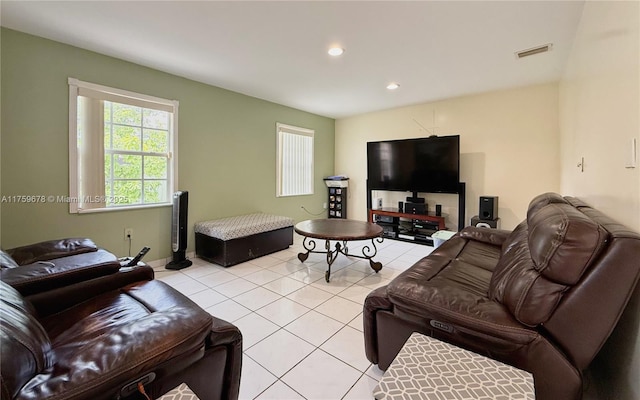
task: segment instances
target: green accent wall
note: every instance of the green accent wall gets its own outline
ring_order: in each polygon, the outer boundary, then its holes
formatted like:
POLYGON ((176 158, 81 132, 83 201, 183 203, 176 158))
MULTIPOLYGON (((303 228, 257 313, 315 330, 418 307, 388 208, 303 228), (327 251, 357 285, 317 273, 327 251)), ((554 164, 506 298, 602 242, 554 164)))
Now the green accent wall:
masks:
MULTIPOLYGON (((327 190, 321 178, 334 174, 334 120, 194 81, 100 54, 7 29, 1 29, 1 87, 1 194, 5 196, 26 195, 68 195, 68 77, 145 94, 179 101, 178 166, 178 189, 190 191, 188 251, 194 251, 194 222, 255 212, 290 216, 297 221, 316 217, 304 211, 302 206, 314 213, 321 213, 327 190), (315 195, 276 198, 276 121, 315 130, 315 195)), ((171 207, 88 214, 70 214, 67 203, 24 204, 3 202, 1 206, 1 248, 9 248, 44 240, 66 237, 87 237, 120 256, 128 254, 128 242, 124 240, 124 228, 133 228, 133 255, 144 245, 151 247, 147 260, 170 257, 171 207)))

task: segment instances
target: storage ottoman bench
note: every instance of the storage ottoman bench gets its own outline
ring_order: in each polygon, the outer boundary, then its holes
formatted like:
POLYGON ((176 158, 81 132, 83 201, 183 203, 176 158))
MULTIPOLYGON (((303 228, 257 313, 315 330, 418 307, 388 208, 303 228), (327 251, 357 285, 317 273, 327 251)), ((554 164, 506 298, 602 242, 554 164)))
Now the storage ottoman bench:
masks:
POLYGON ((293 218, 260 213, 245 215, 201 222, 195 224, 196 248, 196 255, 208 261, 227 267, 288 248, 293 242, 293 218))
POLYGON ((533 375, 530 373, 428 336, 413 332, 373 391, 374 400, 409 400, 413 399, 428 400, 450 399, 463 400, 491 399, 496 400, 535 400, 533 375))

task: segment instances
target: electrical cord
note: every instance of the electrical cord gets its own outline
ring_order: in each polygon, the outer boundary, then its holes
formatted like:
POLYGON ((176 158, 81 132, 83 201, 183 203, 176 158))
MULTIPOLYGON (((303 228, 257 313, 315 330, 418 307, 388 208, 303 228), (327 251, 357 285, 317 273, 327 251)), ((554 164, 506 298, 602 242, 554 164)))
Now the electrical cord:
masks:
POLYGON ((129 243, 128 252, 128 257, 131 257, 131 251, 132 243, 132 239, 130 235, 128 239, 129 243))
POLYGON ((326 213, 326 210, 316 214, 317 213, 313 213, 308 210, 303 206, 301 206, 302 209, 309 214, 314 216, 318 216, 326 213))
POLYGON ((144 386, 142 383, 143 382, 138 382, 137 387, 138 387, 138 391, 147 399, 145 400, 151 400, 151 398, 147 395, 145 391, 144 386))

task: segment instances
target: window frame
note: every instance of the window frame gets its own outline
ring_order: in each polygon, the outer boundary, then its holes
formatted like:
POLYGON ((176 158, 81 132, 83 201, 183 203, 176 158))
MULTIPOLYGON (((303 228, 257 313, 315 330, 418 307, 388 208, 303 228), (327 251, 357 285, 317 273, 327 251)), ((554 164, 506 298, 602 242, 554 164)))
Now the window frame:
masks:
POLYGON ((313 195, 315 192, 315 184, 314 180, 315 174, 315 130, 285 124, 277 122, 276 127, 276 197, 287 197, 313 195), (307 193, 282 194, 283 184, 283 157, 281 137, 281 133, 294 134, 311 138, 311 158, 309 175, 310 185, 310 191, 307 193))
MULTIPOLYGON (((178 186, 178 116, 179 102, 175 100, 170 100, 83 81, 68 77, 69 91, 69 213, 76 214, 117 211, 172 206, 172 200, 171 195, 178 186), (104 206, 97 208, 82 208, 79 196, 78 142, 78 97, 82 96, 79 91, 95 92, 113 102, 132 105, 146 104, 143 108, 171 110, 172 115, 170 119, 167 161, 167 202, 144 204, 130 204, 119 206, 104 206)), ((104 164, 105 149, 102 149, 102 159, 104 164)), ((154 152, 140 152, 154 156, 154 152)), ((104 177, 98 178, 104 182, 104 177)))

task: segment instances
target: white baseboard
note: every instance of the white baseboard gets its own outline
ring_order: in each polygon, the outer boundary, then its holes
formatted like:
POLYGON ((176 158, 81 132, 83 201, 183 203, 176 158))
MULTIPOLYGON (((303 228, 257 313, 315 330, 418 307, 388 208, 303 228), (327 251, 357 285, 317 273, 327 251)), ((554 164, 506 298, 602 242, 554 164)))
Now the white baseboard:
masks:
POLYGON ((157 259, 159 260, 146 261, 144 262, 153 268, 154 269, 158 268, 163 267, 166 265, 167 261, 167 259, 157 259))
MULTIPOLYGON (((143 261, 154 269, 163 268, 173 259, 170 257, 166 258, 158 259, 157 260, 145 261, 143 261)), ((186 252, 186 258, 188 259, 192 259, 196 257, 195 252, 196 251, 186 252)))

